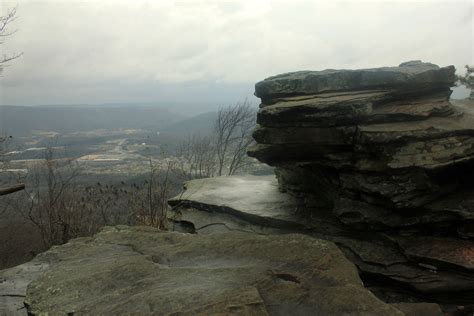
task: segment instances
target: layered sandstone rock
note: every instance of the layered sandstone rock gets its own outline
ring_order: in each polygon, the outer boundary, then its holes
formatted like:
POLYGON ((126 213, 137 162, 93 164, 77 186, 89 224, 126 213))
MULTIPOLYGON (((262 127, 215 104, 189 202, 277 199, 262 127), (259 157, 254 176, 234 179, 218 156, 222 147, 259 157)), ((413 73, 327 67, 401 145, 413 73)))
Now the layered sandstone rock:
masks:
POLYGON ((449 293, 455 291, 466 291, 472 294, 474 287, 472 271, 474 224, 474 114, 449 103, 450 88, 455 82, 454 66, 441 68, 432 64, 413 61, 393 67, 358 70, 332 70, 290 73, 271 77, 256 84, 255 95, 263 99, 257 120, 259 125, 254 134, 257 144, 248 154, 276 167, 280 189, 300 198, 312 214, 328 214, 343 225, 349 237, 345 242, 349 255, 366 275, 382 276, 406 284, 420 293, 449 293), (381 238, 357 245, 353 241, 358 232, 362 234, 384 234, 388 239, 381 238), (380 256, 374 248, 378 243, 387 254, 380 256), (406 260, 412 266, 408 269, 399 265, 406 260), (398 258, 394 261, 386 262, 387 258, 398 258))
POLYGON ((261 178, 196 180, 188 184, 184 194, 171 202, 175 207, 173 218, 193 231, 203 233, 232 230, 243 230, 260 234, 297 232, 334 241, 357 266, 368 287, 390 302, 433 301, 445 304, 474 305, 474 154, 474 117, 472 109, 453 106, 448 99, 455 79, 453 66, 441 68, 436 65, 414 61, 391 67, 362 70, 330 70, 315 72, 298 72, 271 77, 256 84, 256 95, 262 99, 254 137, 258 144, 248 153, 261 161, 276 167, 277 181, 261 178), (223 193, 225 187, 233 196, 223 193))
POLYGON ((464 113, 449 103, 450 87, 454 82, 454 66, 442 68, 432 64, 417 62, 408 62, 395 67, 360 70, 329 70, 317 72, 299 72, 271 77, 256 84, 256 95, 263 98, 257 121, 259 126, 253 135, 258 144, 248 153, 264 162, 276 166, 281 188, 305 195, 311 194, 327 204, 336 205, 340 198, 348 198, 401 210, 423 206, 442 195, 454 191, 472 170, 474 158, 474 116, 464 113))

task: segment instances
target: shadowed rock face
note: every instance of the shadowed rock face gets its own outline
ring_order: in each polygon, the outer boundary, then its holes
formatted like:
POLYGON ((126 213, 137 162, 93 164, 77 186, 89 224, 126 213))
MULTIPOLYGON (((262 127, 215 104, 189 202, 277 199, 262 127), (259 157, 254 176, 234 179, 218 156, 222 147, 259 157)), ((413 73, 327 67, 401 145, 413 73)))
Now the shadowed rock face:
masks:
POLYGON ((276 167, 282 189, 300 193, 318 195, 325 198, 324 203, 336 204, 340 196, 399 209, 420 207, 442 195, 457 190, 461 177, 474 173, 474 115, 452 105, 449 101, 450 87, 455 79, 453 66, 442 68, 432 64, 413 61, 394 67, 359 70, 329 70, 317 72, 298 72, 271 77, 256 84, 256 95, 263 99, 257 120, 259 125, 253 134, 257 144, 248 154, 276 167), (299 180, 302 174, 306 175, 304 181, 299 180))
POLYGON ((355 70, 329 70, 314 72, 297 72, 271 77, 256 84, 256 96, 263 99, 257 120, 259 125, 253 134, 257 144, 248 154, 275 167, 280 189, 300 198, 313 215, 330 212, 332 217, 343 225, 349 239, 341 243, 348 255, 366 275, 376 279, 381 276, 405 284, 422 293, 436 293, 447 296, 455 291, 467 291, 471 293, 474 289, 472 268, 474 227, 474 186, 471 180, 474 176, 474 115, 469 106, 455 107, 449 102, 450 88, 454 81, 454 70, 452 66, 441 68, 432 64, 413 61, 396 67, 355 70), (361 244, 354 242, 355 231, 389 236, 389 242, 368 241, 361 244), (383 263, 384 255, 377 254, 377 247, 389 253, 402 255, 398 261, 388 265, 383 263))
POLYGON ((52 249, 33 260, 39 264, 48 264, 48 268, 28 285, 25 302, 31 315, 60 314, 89 315, 127 314, 154 315, 310 315, 405 315, 400 310, 379 300, 363 286, 356 269, 333 243, 298 234, 262 236, 237 232, 225 234, 197 235, 158 231, 152 228, 119 226, 106 228, 95 237, 75 239, 64 245, 52 249))

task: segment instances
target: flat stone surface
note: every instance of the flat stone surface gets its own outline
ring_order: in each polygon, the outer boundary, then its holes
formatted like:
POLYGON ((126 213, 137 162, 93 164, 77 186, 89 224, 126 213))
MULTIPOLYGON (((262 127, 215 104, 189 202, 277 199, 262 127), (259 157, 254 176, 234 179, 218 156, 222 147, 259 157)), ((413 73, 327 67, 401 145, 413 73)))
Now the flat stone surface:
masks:
POLYGON ((249 218, 253 221, 263 225, 271 222, 273 226, 279 226, 279 224, 286 226, 290 224, 296 227, 304 227, 306 223, 304 218, 297 215, 302 206, 302 202, 289 194, 281 193, 278 189, 278 184, 274 176, 232 176, 228 177, 219 177, 193 180, 186 183, 184 192, 168 201, 171 206, 194 207, 199 206, 200 210, 215 211, 223 211, 231 215, 237 215, 242 218, 249 218))
POLYGON ((408 89, 413 89, 417 87, 430 86, 449 86, 454 84, 455 78, 454 74, 455 70, 454 66, 450 66, 442 68, 436 65, 419 61, 412 61, 400 64, 398 67, 385 67, 368 69, 350 70, 335 70, 331 69, 320 71, 301 71, 288 73, 270 77, 260 82, 255 85, 255 95, 263 100, 267 100, 284 96, 293 95, 306 95, 326 92, 356 90, 383 89, 391 88, 408 89))
POLYGON ((400 310, 379 300, 363 286, 356 269, 333 243, 298 234, 266 236, 244 233, 197 235, 158 231, 152 228, 119 226, 106 228, 95 237, 72 240, 68 244, 54 248, 44 255, 56 258, 50 268, 28 286, 26 302, 32 315, 54 314, 90 314, 217 315, 310 315, 404 315, 400 310))

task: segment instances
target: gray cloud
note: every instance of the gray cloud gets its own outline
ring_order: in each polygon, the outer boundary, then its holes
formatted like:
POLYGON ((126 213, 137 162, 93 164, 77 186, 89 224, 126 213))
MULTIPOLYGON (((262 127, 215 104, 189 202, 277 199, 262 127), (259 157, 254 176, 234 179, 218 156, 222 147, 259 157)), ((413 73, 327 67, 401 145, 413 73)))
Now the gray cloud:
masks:
MULTIPOLYGON (((20 29, 1 49, 8 52, 23 51, 25 55, 6 69, 0 81, 0 104, 95 103, 138 100, 145 101, 193 100, 193 92, 202 100, 215 101, 217 95, 220 103, 242 96, 242 86, 249 87, 247 96, 252 94, 252 83, 274 74, 303 69, 354 68, 394 65, 406 60, 420 59, 443 65, 453 64, 458 68, 473 62, 472 1, 343 1, 141 1, 137 0, 67 1, 48 1, 20 0, 18 6, 18 19, 13 27, 20 29)), ((16 1, 2 5, 2 12, 15 5, 16 1)))

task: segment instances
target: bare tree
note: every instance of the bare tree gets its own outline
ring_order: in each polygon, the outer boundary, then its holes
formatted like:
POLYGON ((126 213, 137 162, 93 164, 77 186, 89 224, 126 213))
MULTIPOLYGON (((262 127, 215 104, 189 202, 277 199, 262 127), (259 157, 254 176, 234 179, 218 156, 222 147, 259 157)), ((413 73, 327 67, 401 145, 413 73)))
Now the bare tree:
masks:
POLYGON ((76 180, 79 174, 79 170, 72 160, 64 160, 54 159, 54 153, 52 148, 48 147, 45 152, 44 162, 33 170, 33 183, 31 190, 26 191, 30 202, 30 206, 24 216, 32 222, 39 230, 43 239, 44 244, 47 248, 52 245, 63 244, 71 238, 89 234, 84 232, 85 227, 91 222, 86 220, 92 214, 85 214, 84 211, 91 211, 80 207, 78 201, 79 201, 76 180))
MULTIPOLYGON (((0 170, 5 170, 7 167, 7 158, 6 160, 7 145, 12 136, 4 136, 0 135, 0 170)), ((25 187, 24 183, 18 183, 13 185, 9 185, 5 187, 0 187, 0 196, 11 194, 20 191, 24 189, 25 187)))
POLYGON ((25 189, 25 184, 21 183, 20 184, 9 186, 4 188, 0 188, 0 196, 5 195, 6 195, 20 191, 25 189))
POLYGON ((176 186, 175 171, 175 166, 176 162, 171 159, 164 159, 159 166, 150 157, 149 162, 149 169, 148 176, 142 186, 134 184, 129 192, 128 199, 128 207, 132 219, 131 224, 147 225, 166 230, 167 220, 166 216, 168 208, 168 200, 171 196, 173 190, 176 186))
MULTIPOLYGON (((5 39, 10 36, 17 32, 17 29, 11 30, 10 28, 11 24, 17 17, 17 8, 15 7, 2 16, 0 16, 0 45, 5 44, 5 39)), ((4 52, 0 58, 0 74, 4 68, 8 66, 8 62, 20 57, 24 53, 18 53, 6 54, 4 52)))
POLYGON ((233 106, 222 108, 218 111, 218 116, 216 121, 214 130, 216 139, 216 152, 218 168, 217 175, 220 176, 224 174, 233 175, 240 169, 247 164, 248 159, 246 154, 247 148, 254 142, 251 136, 255 125, 255 118, 256 112, 252 108, 246 99, 243 103, 239 103, 233 106), (227 165, 228 171, 223 170, 227 165))
MULTIPOLYGON (((0 171, 6 169, 8 160, 6 157, 7 147, 7 145, 12 136, 2 136, 0 134, 0 171)), ((6 187, 0 187, 0 196, 7 195, 21 190, 25 188, 23 183, 18 183, 20 184, 10 185, 6 187)))
POLYGON ((177 154, 180 170, 187 179, 213 177, 216 170, 216 158, 214 141, 212 137, 206 136, 192 135, 179 144, 177 154))
MULTIPOLYGON (((102 227, 100 226, 114 225, 118 223, 126 223, 124 211, 126 208, 125 198, 128 192, 125 187, 125 183, 122 182, 120 186, 109 184, 103 184, 99 182, 95 186, 86 186, 80 197, 78 203, 82 209, 89 209, 89 214, 97 214, 93 218, 89 219, 93 222, 91 226, 102 227)), ((93 232, 94 229, 87 230, 93 232)))
MULTIPOLYGON (((0 16, 0 45, 4 44, 7 37, 12 35, 18 30, 10 30, 9 27, 16 18, 17 8, 15 7, 2 16, 0 16)), ((5 167, 5 151, 6 145, 11 136, 0 135, 0 169, 5 167)), ((8 55, 3 53, 0 59, 0 75, 4 68, 8 66, 8 62, 9 62, 21 56, 23 53, 15 53, 8 55)), ((0 189, 0 196, 10 194, 24 189, 24 184, 19 184, 1 188, 0 189)))

